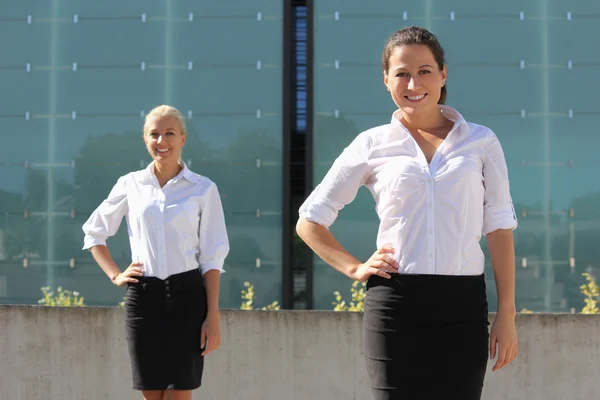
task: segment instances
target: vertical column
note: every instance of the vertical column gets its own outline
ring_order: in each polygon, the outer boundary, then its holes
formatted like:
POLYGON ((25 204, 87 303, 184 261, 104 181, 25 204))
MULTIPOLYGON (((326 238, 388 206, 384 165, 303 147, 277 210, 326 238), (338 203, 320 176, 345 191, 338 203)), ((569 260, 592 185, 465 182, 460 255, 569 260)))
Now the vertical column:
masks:
POLYGON ((59 63, 58 59, 59 47, 59 4, 60 0, 51 0, 50 50, 49 101, 48 136, 49 134, 48 147, 47 188, 47 208, 46 233, 47 239, 46 272, 47 274, 46 279, 47 285, 53 287, 54 283, 55 239, 55 231, 53 211, 54 211, 56 198, 55 191, 54 166, 56 162, 57 128, 57 119, 58 109, 57 105, 58 99, 58 71, 59 63))
POLYGON ((292 73, 294 52, 293 51, 293 8, 290 1, 285 1, 283 11, 283 30, 282 97, 282 203, 282 309, 293 309, 293 292, 294 288, 293 267, 293 239, 294 235, 293 216, 293 208, 291 182, 292 175, 291 171, 292 143, 291 138, 293 127, 292 108, 294 93, 292 73))
POLYGON ((165 1, 165 32, 164 71, 164 104, 173 105, 174 100, 173 69, 172 63, 174 63, 174 50, 173 46, 174 42, 174 24, 173 20, 175 12, 175 1, 165 1))
POLYGON ((552 290, 554 283, 554 274, 551 250, 552 246, 552 229, 550 221, 551 189, 551 175, 550 170, 551 166, 550 151, 550 129, 549 88, 549 51, 548 8, 548 0, 540 0, 540 18, 541 62, 542 66, 540 75, 541 83, 541 99, 542 125, 542 144, 544 176, 544 191, 542 208, 544 215, 544 227, 545 231, 544 252, 544 262, 546 269, 545 281, 546 285, 545 304, 546 311, 552 311, 552 290))
POLYGON ((432 14, 433 0, 425 0, 425 28, 428 30, 433 31, 432 14))

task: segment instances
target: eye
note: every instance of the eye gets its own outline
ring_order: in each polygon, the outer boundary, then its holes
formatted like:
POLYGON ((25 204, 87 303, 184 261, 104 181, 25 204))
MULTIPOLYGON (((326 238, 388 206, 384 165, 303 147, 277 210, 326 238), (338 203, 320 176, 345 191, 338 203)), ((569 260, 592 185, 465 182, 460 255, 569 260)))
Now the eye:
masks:
POLYGON ((407 77, 408 75, 408 73, 402 72, 399 73, 395 76, 398 77, 407 77))
POLYGON ((166 132, 168 133, 166 134, 172 136, 176 134, 173 132, 166 132))
POLYGON ((154 132, 153 132, 149 134, 150 137, 155 138, 159 136, 158 133, 154 132))
POLYGON ((423 70, 419 72, 424 75, 425 74, 429 74, 432 72, 428 70, 423 70))

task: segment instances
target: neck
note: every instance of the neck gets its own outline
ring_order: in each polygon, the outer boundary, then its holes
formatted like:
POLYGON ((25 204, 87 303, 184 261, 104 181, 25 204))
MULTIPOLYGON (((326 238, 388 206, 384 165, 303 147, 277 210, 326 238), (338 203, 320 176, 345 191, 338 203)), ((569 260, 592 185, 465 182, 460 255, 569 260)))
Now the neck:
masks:
POLYGON ((408 129, 431 130, 439 127, 443 125, 447 122, 446 118, 445 118, 436 104, 436 107, 418 114, 407 114, 401 110, 402 121, 408 129))
POLYGON ((171 162, 163 164, 162 163, 154 162, 154 171, 157 178, 161 184, 161 187, 165 183, 176 176, 183 169, 183 165, 178 162, 171 162))

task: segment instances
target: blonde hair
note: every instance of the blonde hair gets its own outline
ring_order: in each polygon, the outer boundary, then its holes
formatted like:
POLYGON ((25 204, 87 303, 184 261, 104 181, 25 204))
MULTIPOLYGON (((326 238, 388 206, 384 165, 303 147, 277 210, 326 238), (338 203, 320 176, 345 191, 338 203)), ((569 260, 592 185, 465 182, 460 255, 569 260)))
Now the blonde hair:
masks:
POLYGON ((187 132, 185 122, 181 113, 174 107, 167 105, 160 105, 151 110, 146 116, 143 129, 145 134, 147 127, 147 125, 150 119, 157 117, 171 117, 175 118, 178 122, 180 126, 181 135, 186 136, 187 132))

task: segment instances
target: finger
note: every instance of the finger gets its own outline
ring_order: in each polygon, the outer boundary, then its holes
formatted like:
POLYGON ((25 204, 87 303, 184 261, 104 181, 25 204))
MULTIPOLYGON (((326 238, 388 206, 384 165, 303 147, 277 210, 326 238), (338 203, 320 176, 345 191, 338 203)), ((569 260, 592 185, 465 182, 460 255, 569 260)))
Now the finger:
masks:
POLYGON ((389 274, 382 270, 377 268, 372 267, 371 275, 375 275, 383 277, 383 278, 390 279, 391 277, 389 274))
POLYGON ((132 278, 138 276, 140 276, 140 274, 134 271, 129 270, 125 270, 121 275, 126 278, 132 278))
POLYGON ((213 335, 210 341, 210 352, 214 351, 217 347, 217 341, 215 336, 213 335))
POLYGON ((204 351, 202 355, 206 355, 213 351, 214 347, 214 338, 212 337, 208 337, 206 341, 207 343, 206 349, 204 351))
POLYGON ((389 270, 393 272, 397 272, 398 270, 397 262, 395 261, 393 257, 388 254, 383 254, 385 255, 381 255, 381 258, 378 265, 379 268, 383 268, 389 270))
POLYGON ((217 332, 214 336, 214 349, 216 349, 220 346, 221 342, 221 337, 220 332, 217 332))
POLYGON ((511 347, 510 356, 507 362, 507 364, 509 364, 513 362, 516 359, 517 353, 518 352, 516 344, 511 347))
POLYGON ((496 355, 496 352, 497 342, 495 334, 492 334, 490 337, 490 359, 494 359, 496 355))
POLYGON ((135 283, 139 283, 140 282, 136 279, 131 277, 126 277, 125 282, 135 283))
POLYGON ((130 265, 130 267, 137 267, 145 265, 141 262, 132 262, 130 265))
POLYGON ((503 347, 505 346, 500 346, 500 349, 498 355, 498 359, 492 370, 492 371, 496 371, 500 369, 506 365, 507 351, 507 349, 503 347))
POLYGON ((130 272, 143 274, 144 272, 145 271, 141 268, 137 267, 130 267, 124 272, 130 272))
POLYGON ((394 254, 396 250, 395 249, 391 244, 385 244, 380 248, 378 249, 376 253, 381 254, 386 253, 390 253, 394 254))
POLYGON ((203 349, 205 349, 206 345, 206 331, 204 327, 202 327, 201 332, 200 342, 202 350, 203 349))

